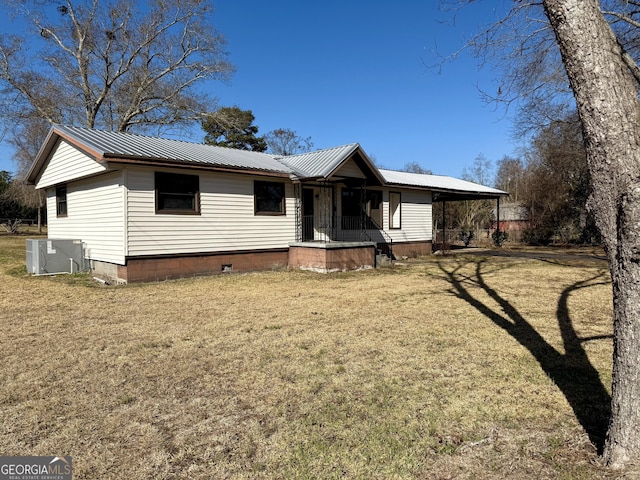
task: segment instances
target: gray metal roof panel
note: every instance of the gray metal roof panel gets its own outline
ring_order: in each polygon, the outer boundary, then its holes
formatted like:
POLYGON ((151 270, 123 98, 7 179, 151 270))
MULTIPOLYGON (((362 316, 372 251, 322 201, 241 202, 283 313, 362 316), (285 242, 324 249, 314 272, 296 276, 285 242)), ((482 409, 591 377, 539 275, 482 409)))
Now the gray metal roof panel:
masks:
POLYGON ((155 137, 145 136, 131 133, 96 130, 92 129, 66 126, 56 126, 55 129, 98 151, 106 158, 138 158, 152 160, 166 160, 194 164, 200 164, 243 169, 248 169, 291 174, 292 170, 273 156, 265 153, 248 151, 155 137))
POLYGON ((280 161, 291 168, 299 178, 316 178, 327 177, 360 146, 354 143, 346 145, 295 155, 283 157, 279 157, 280 161))
POLYGON ((387 183, 416 187, 429 188, 434 190, 438 190, 454 192, 463 192, 477 194, 485 194, 495 196, 507 195, 509 193, 500 190, 471 182, 447 176, 403 172, 383 169, 379 169, 387 183))
MULTIPOLYGON (((113 158, 173 161, 193 165, 207 165, 294 175, 301 179, 308 178, 327 178, 360 147, 357 143, 291 156, 281 157, 258 152, 254 152, 121 132, 105 131, 67 126, 55 126, 50 133, 48 139, 56 132, 90 148, 107 160, 113 158)), ((493 196, 507 195, 507 192, 451 177, 411 173, 380 169, 375 169, 382 177, 385 183, 445 192, 493 196)), ((29 173, 29 180, 33 183, 48 151, 43 147, 29 173)))

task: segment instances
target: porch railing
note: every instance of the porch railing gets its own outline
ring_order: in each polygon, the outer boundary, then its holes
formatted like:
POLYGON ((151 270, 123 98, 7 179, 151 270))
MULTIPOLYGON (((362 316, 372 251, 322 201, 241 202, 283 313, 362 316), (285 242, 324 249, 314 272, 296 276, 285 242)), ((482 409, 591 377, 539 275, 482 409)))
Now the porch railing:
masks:
POLYGON ((303 216, 302 227, 303 230, 302 235, 303 241, 327 242, 351 242, 366 241, 375 242, 378 246, 385 254, 392 255, 392 238, 369 217, 353 216, 338 216, 331 218, 325 218, 318 216, 303 216))

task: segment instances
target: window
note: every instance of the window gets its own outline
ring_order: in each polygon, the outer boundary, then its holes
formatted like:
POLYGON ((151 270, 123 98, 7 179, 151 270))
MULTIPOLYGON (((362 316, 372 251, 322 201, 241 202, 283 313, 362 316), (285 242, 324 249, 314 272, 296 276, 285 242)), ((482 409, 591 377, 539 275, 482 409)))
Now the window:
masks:
POLYGON ((155 172, 155 179, 156 205, 156 213, 181 214, 198 214, 200 209, 199 200, 199 177, 196 175, 189 175, 159 172, 155 172))
POLYGON ((65 184, 56 188, 56 213, 57 217, 67 217, 67 188, 65 184))
POLYGON ((389 229, 401 229, 401 194, 398 192, 389 192, 389 229))
POLYGON ((256 215, 285 215, 285 187, 284 183, 263 181, 254 181, 254 207, 256 215))

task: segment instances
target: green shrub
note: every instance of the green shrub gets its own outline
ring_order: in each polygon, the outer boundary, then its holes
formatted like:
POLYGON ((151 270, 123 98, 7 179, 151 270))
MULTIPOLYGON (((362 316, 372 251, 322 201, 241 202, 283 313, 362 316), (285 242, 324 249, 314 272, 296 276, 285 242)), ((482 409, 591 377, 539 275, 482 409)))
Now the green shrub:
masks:
POLYGON ((508 239, 508 234, 506 231, 496 230, 492 233, 492 236, 493 244, 498 247, 502 247, 502 246, 508 239))
POLYGON ((462 230, 459 234, 459 239, 463 242, 465 247, 468 247, 471 241, 474 237, 474 231, 469 229, 470 230, 462 230))

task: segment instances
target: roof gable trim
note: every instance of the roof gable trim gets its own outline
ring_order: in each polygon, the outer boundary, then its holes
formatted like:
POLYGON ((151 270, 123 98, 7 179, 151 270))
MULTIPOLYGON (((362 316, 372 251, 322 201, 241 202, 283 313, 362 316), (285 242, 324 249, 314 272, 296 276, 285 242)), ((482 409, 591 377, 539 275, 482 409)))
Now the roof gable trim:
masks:
POLYGON ((380 185, 385 185, 386 182, 378 170, 368 157, 360 145, 357 142, 353 147, 344 157, 325 177, 328 180, 334 175, 338 173, 339 171, 349 160, 353 159, 356 165, 367 179, 371 173, 380 185))

